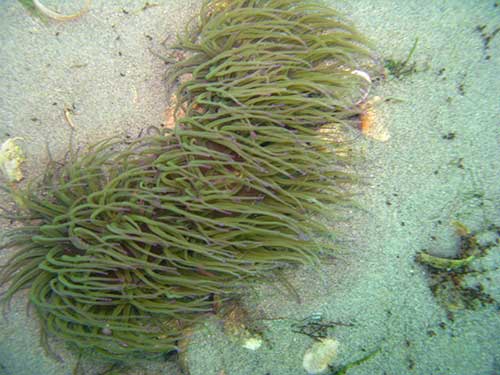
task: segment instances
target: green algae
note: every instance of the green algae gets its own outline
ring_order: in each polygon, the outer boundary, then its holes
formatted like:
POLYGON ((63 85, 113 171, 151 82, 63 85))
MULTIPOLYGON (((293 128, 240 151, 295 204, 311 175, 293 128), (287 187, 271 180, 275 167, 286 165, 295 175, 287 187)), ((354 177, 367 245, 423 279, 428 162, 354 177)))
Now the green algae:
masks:
POLYGON ((498 302, 486 291, 485 287, 478 277, 484 270, 478 270, 475 260, 479 263, 483 257, 487 255, 490 249, 496 246, 496 242, 481 245, 478 240, 478 235, 488 233, 498 236, 498 227, 491 225, 480 232, 471 230, 461 222, 455 221, 453 225, 459 238, 459 244, 456 259, 433 256, 424 251, 417 254, 415 260, 427 268, 429 275, 429 286, 435 298, 448 312, 449 316, 453 317, 453 312, 466 309, 475 310, 483 306, 492 305, 498 306, 498 302))
POLYGON ((418 38, 416 38, 414 43, 407 56, 404 60, 400 60, 389 58, 384 60, 384 65, 387 70, 389 74, 397 79, 410 75, 417 72, 416 62, 409 64, 409 62, 413 56, 417 46, 418 42, 418 38))
POLYGON ((417 262, 434 268, 440 270, 454 270, 460 268, 466 267, 476 258, 472 255, 462 259, 453 259, 435 256, 429 254, 425 252, 420 252, 416 258, 417 262))

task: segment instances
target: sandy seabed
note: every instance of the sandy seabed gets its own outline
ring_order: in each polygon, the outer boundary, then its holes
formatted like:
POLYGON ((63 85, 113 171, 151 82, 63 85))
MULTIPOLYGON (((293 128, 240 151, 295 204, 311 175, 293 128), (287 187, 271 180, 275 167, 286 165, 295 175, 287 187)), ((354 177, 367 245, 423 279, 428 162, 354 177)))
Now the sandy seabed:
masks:
MULTIPOLYGON (((302 356, 313 340, 292 330, 293 323, 315 314, 328 320, 353 324, 332 328, 328 334, 339 341, 339 355, 334 365, 342 366, 380 348, 378 355, 348 371, 349 375, 375 374, 400 375, 487 375, 500 374, 500 319, 497 302, 451 312, 429 290, 429 272, 415 261, 415 255, 424 249, 441 256, 455 256, 460 243, 452 221, 460 221, 476 234, 480 243, 490 244, 488 254, 476 260, 478 272, 465 276, 466 287, 482 286, 483 292, 500 302, 500 256, 497 230, 500 226, 500 39, 500 4, 493 0, 408 1, 374 0, 352 0, 348 2, 328 1, 343 12, 372 40, 382 63, 386 59, 404 59, 418 37, 418 43, 413 58, 417 72, 399 79, 389 77, 375 86, 372 95, 383 98, 374 108, 374 117, 390 138, 384 142, 361 136, 354 145, 364 155, 357 168, 365 183, 355 188, 360 209, 353 210, 345 223, 338 224, 344 246, 334 260, 323 265, 321 270, 303 268, 286 275, 300 297, 299 303, 281 283, 254 287, 244 301, 265 327, 264 344, 256 351, 247 350, 225 336, 217 319, 210 320, 194 335, 186 357, 192 375, 304 375, 302 356)), ((20 136, 28 159, 24 170, 28 179, 38 175, 48 160, 47 145, 55 159, 64 155, 70 141, 82 146, 117 133, 136 137, 141 129, 162 124, 169 94, 165 81, 166 66, 154 53, 161 53, 163 40, 171 41, 200 6, 200 1, 162 0, 144 10, 145 1, 93 1, 90 12, 76 21, 62 23, 35 19, 15 0, 3 0, 0 5, 0 140, 20 136), (63 114, 70 107, 75 130, 71 129, 63 114)), ((14 300, 7 320, 0 319, 0 375, 72 374, 77 358, 56 342, 66 362, 60 363, 46 356, 39 345, 37 320, 27 314, 25 296, 21 294, 14 300)), ((173 363, 157 361, 135 364, 115 371, 121 374, 181 374, 173 363)), ((81 364, 85 374, 99 374, 107 369, 104 363, 81 364)), ((52 0, 45 3, 69 12, 79 3, 52 0)), ((1 251, 0 263, 9 255, 1 251)))

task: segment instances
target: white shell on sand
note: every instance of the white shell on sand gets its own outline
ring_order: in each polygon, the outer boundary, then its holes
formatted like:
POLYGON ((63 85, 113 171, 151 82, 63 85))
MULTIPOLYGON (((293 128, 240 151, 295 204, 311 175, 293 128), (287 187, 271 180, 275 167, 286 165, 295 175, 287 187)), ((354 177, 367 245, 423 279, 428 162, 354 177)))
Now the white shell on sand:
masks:
POLYGON ((16 143, 17 140, 23 140, 19 137, 15 137, 6 140, 0 147, 0 170, 10 182, 17 182, 23 179, 23 174, 20 167, 25 160, 24 152, 16 143))
POLYGON ((328 369, 328 365, 336 358, 339 344, 337 340, 329 338, 324 338, 316 342, 305 352, 303 360, 303 366, 306 371, 310 374, 320 374, 324 372, 328 369))

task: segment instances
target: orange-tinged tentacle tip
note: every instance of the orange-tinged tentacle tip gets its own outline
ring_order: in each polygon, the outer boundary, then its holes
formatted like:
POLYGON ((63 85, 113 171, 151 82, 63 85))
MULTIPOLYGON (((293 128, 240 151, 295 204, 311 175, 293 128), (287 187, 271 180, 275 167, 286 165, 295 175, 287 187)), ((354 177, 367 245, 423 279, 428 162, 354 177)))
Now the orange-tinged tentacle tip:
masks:
POLYGON ((382 142, 387 142, 391 137, 389 132, 387 128, 382 120, 377 114, 374 106, 382 100, 380 97, 373 97, 373 98, 365 102, 360 105, 361 110, 360 119, 360 129, 363 134, 367 137, 382 142))
POLYGON ((182 107, 178 107, 178 101, 177 96, 178 95, 174 94, 170 96, 169 105, 165 111, 165 120, 163 125, 165 128, 172 129, 175 127, 176 119, 180 117, 184 117, 185 111, 182 107))
POLYGON ((165 111, 165 120, 162 126, 169 129, 174 129, 177 119, 181 118, 192 113, 198 114, 202 114, 206 111, 202 106, 196 103, 193 103, 189 106, 184 104, 179 106, 178 103, 178 98, 176 94, 172 94, 169 101, 170 104, 165 111))

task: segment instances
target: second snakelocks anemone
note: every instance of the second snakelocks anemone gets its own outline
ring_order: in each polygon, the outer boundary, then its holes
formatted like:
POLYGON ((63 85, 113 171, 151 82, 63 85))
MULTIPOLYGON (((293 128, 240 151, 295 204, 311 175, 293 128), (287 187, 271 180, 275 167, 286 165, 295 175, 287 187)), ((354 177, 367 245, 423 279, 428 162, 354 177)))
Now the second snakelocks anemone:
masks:
POLYGON ((2 268, 0 284, 10 283, 3 297, 7 303, 20 289, 28 289, 30 302, 35 308, 45 333, 53 334, 81 348, 87 348, 115 358, 175 351, 185 329, 214 310, 214 302, 234 298, 248 283, 294 264, 317 263, 322 252, 329 251, 329 243, 318 240, 330 230, 315 219, 327 206, 344 204, 348 198, 347 186, 356 178, 345 170, 351 159, 349 136, 367 81, 355 71, 371 57, 363 38, 334 11, 313 1, 269 0, 206 1, 197 24, 176 46, 189 56, 172 67, 169 78, 177 87, 175 128, 141 138, 124 147, 114 138, 91 147, 85 155, 72 155, 63 167, 51 166, 37 188, 22 190, 8 189, 20 208, 13 216, 24 225, 7 233, 4 248, 13 248, 14 254, 2 268))

